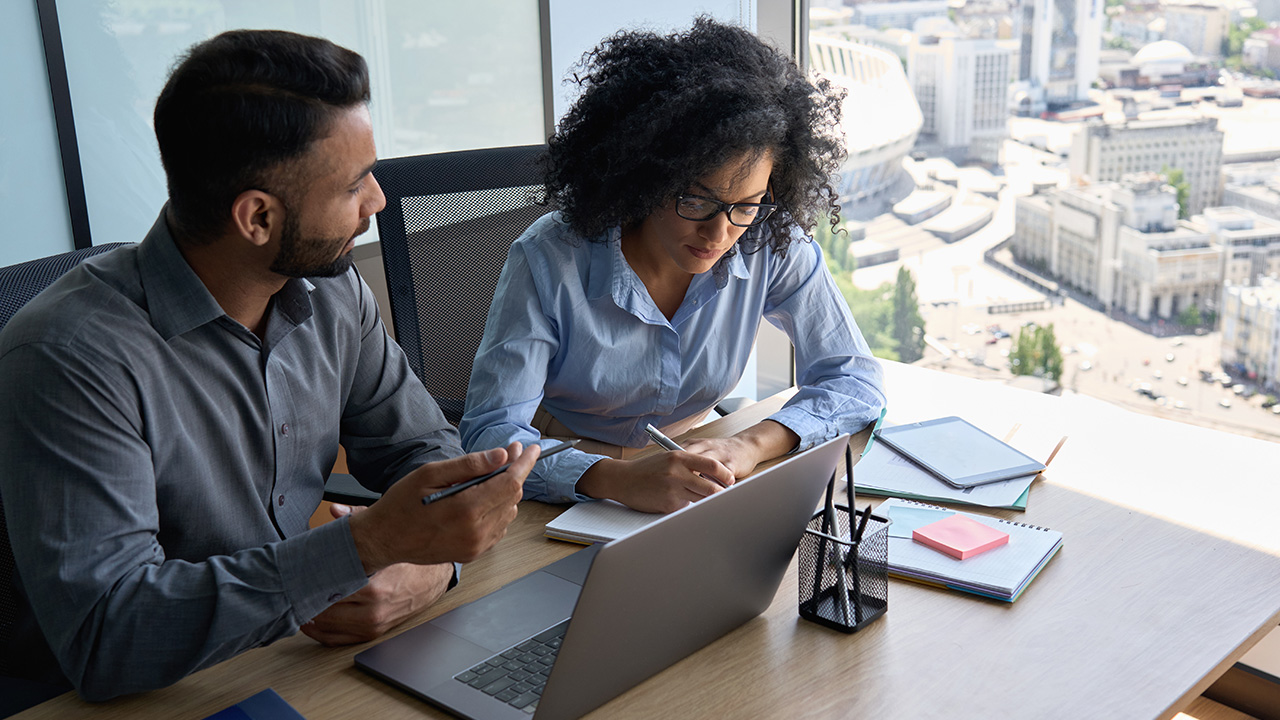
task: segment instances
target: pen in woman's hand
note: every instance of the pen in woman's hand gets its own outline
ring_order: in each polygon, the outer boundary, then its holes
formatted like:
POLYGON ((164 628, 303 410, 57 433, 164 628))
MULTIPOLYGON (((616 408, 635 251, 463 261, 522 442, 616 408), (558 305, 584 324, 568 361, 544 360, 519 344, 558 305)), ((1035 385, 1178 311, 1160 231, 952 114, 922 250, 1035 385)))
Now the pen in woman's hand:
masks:
MULTIPOLYGON (((651 424, 646 424, 645 431, 659 446, 668 451, 683 451, 684 449, 656 428, 651 424)), ((714 477, 708 476, 702 473, 697 473, 702 477, 712 481, 724 488, 730 487, 714 477)))

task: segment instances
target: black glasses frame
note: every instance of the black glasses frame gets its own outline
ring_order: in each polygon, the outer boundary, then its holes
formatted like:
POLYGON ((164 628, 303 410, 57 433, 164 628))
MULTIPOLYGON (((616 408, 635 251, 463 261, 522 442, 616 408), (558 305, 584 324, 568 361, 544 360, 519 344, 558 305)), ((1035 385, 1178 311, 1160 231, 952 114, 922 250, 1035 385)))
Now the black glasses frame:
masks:
POLYGON ((761 224, 777 210, 778 205, 771 203, 724 203, 716 199, 694 194, 678 194, 676 198, 676 212, 679 217, 690 221, 703 222, 712 220, 722 212, 726 214, 731 224, 738 227, 751 227, 761 224), (686 199, 695 199, 705 201, 716 206, 716 211, 705 217, 688 217, 681 212, 681 202, 686 199), (734 220, 732 214, 738 207, 749 208, 758 208, 759 212, 750 223, 743 224, 734 220))

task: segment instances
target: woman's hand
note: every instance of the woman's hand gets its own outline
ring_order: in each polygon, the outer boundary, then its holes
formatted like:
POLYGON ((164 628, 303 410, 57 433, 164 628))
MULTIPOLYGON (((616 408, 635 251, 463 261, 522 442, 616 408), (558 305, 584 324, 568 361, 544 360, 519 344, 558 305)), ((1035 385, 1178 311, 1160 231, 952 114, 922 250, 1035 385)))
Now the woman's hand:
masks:
POLYGON ((796 447, 801 438, 788 428, 774 421, 767 420, 728 438, 698 438, 689 440, 683 445, 688 452, 713 458, 731 470, 738 480, 751 474, 759 463, 781 456, 796 447))
POLYGON ((577 483, 577 492, 599 499, 611 499, 643 512, 669 513, 731 485, 735 479, 733 472, 713 458, 688 452, 676 451, 658 453, 634 460, 605 459, 592 465, 577 483))

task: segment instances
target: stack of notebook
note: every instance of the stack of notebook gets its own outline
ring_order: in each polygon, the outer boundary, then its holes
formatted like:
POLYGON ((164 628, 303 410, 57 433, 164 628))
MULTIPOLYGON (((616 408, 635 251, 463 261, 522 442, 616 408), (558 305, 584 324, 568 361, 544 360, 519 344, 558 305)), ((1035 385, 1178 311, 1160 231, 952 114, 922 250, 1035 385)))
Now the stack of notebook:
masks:
POLYGON ((1065 443, 1066 437, 1059 438, 1022 431, 1016 425, 1002 441, 985 433, 959 418, 950 417, 878 429, 855 469, 856 491, 861 494, 963 504, 994 508, 1025 510, 1031 485, 1065 443))
POLYGON ((891 576, 932 584, 1009 602, 1015 601, 1062 546, 1062 533, 1041 527, 947 509, 914 501, 891 498, 879 507, 876 514, 890 518, 888 563, 891 576), (984 524, 1009 536, 1007 543, 962 560, 950 556, 912 538, 915 530, 957 514, 984 524))

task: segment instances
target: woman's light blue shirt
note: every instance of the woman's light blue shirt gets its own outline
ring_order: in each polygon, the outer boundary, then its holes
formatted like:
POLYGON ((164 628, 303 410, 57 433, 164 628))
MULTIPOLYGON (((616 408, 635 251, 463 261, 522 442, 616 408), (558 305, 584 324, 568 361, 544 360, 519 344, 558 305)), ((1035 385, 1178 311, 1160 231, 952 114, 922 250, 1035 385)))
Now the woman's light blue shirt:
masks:
MULTIPOLYGON (((620 446, 641 447, 649 441, 644 425, 666 426, 709 410, 736 386, 750 357, 761 317, 787 333, 796 348, 798 393, 771 418, 800 436, 799 451, 872 422, 885 404, 881 370, 825 266, 819 246, 805 238, 792 242, 784 258, 767 246, 753 254, 738 253, 693 279, 682 303, 669 322, 622 255, 619 229, 610 230, 606 242, 592 242, 575 234, 554 212, 536 221, 513 245, 498 283, 472 373, 460 431, 467 451, 538 441, 540 434, 530 423, 540 405, 577 435, 620 446)), ((525 497, 550 502, 589 500, 574 490, 580 476, 603 456, 571 450, 537 464, 525 482, 525 497)))

